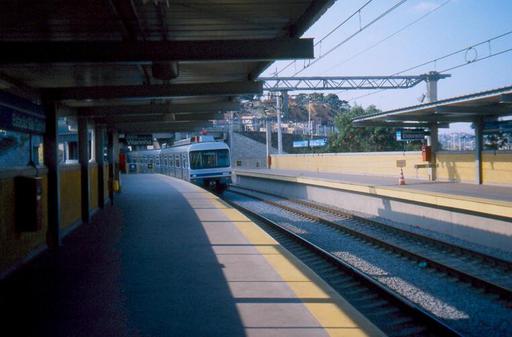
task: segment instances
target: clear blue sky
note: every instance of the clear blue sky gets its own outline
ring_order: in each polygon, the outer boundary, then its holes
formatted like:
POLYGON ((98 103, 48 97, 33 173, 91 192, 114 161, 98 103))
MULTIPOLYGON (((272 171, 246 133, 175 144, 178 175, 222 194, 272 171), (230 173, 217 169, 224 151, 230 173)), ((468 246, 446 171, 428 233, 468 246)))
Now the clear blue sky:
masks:
MULTIPOLYGON (((388 15, 315 64, 301 72, 298 76, 375 75, 389 75, 506 32, 512 30, 512 0, 451 0, 441 8, 405 30, 370 50, 347 62, 343 62, 360 51, 372 45, 446 1, 447 0, 409 0, 388 15)), ((439 99, 446 98, 505 86, 512 85, 512 51, 504 54, 451 71, 452 77, 439 81, 439 99)), ((372 104, 383 110, 418 104, 418 99, 425 91, 425 86, 422 82, 415 88, 403 90, 389 90, 354 100, 356 97, 369 93, 369 91, 346 91, 339 93, 340 98, 365 106, 372 104)), ((333 28, 364 4, 368 0, 340 0, 328 10, 313 27, 305 33, 303 37, 312 37, 317 41, 333 28)), ((359 29, 359 18, 357 15, 321 44, 321 52, 325 53, 329 49, 359 29)), ((399 0, 375 0, 362 11, 361 20, 363 26, 399 0)), ((434 70, 440 71, 454 65, 465 62, 464 52, 436 64, 432 64, 413 70, 408 74, 419 74, 434 70)), ((512 34, 493 42, 490 47, 492 52, 512 48, 512 34)), ((299 61, 278 76, 290 76, 302 68, 304 61, 299 61)), ((264 76, 270 76, 290 62, 282 61, 274 64, 265 72, 264 76)), ((489 47, 487 44, 476 49, 479 57, 488 55, 489 47)), ((318 45, 315 49, 315 57, 321 54, 318 45)))

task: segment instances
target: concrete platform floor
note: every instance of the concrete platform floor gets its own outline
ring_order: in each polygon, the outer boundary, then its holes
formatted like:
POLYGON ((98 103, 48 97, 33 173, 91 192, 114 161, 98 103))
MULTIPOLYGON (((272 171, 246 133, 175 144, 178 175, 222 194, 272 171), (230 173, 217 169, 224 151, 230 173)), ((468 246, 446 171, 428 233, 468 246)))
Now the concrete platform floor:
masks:
POLYGON ((399 186, 406 190, 415 190, 424 192, 439 193, 456 196, 470 197, 495 200, 498 201, 512 202, 512 186, 505 186, 483 185, 464 183, 420 180, 406 177, 406 185, 398 185, 398 177, 380 176, 361 175, 336 173, 320 173, 308 171, 296 170, 266 169, 256 169, 252 170, 244 169, 238 171, 245 172, 255 172, 265 174, 271 174, 296 177, 305 177, 315 179, 322 179, 335 181, 344 183, 388 187, 399 186))
POLYGON ((90 224, 83 225, 64 239, 62 248, 56 253, 45 252, 9 278, 0 283, 1 336, 102 336, 355 336, 382 335, 378 330, 304 266, 242 214, 220 202, 217 197, 183 181, 159 175, 123 175, 123 191, 116 198, 116 205, 98 213, 90 224))

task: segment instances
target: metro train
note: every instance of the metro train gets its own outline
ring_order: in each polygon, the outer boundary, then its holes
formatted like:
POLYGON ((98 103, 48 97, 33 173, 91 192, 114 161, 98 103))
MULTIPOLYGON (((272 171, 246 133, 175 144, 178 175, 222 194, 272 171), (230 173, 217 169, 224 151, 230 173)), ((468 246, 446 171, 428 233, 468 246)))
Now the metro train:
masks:
POLYGON ((177 141, 173 146, 159 150, 148 150, 127 152, 128 166, 136 169, 137 172, 151 172, 160 173, 185 180, 206 188, 213 189, 218 193, 222 193, 231 181, 231 175, 232 171, 229 147, 226 143, 217 141, 211 136, 196 136, 188 139, 177 141))

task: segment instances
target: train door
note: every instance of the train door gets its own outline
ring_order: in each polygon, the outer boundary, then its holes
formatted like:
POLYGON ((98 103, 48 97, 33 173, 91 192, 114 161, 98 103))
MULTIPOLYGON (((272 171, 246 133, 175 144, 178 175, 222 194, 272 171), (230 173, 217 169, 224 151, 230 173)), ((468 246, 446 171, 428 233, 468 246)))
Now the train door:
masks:
POLYGON ((180 172, 181 168, 181 165, 180 154, 176 154, 175 157, 175 177, 180 178, 181 178, 180 172))
POLYGON ((189 181, 190 180, 189 169, 188 153, 187 152, 183 152, 185 153, 182 153, 182 179, 189 181))
POLYGON ((173 153, 171 156, 171 174, 174 178, 175 175, 176 165, 175 155, 173 153))

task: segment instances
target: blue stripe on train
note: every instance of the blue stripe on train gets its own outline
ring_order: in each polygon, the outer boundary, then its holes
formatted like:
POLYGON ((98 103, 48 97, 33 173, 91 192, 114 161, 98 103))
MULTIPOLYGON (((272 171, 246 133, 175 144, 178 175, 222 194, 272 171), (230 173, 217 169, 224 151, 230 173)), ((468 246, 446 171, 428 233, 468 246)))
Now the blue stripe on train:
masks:
POLYGON ((193 174, 189 175, 192 177, 196 177, 211 176, 223 176, 223 173, 225 172, 213 172, 209 173, 195 174, 193 174))

